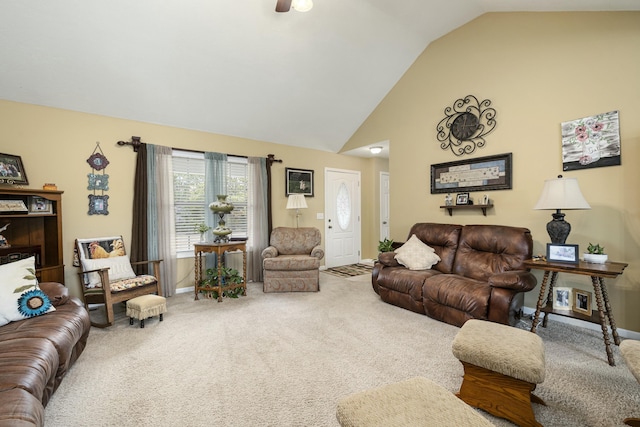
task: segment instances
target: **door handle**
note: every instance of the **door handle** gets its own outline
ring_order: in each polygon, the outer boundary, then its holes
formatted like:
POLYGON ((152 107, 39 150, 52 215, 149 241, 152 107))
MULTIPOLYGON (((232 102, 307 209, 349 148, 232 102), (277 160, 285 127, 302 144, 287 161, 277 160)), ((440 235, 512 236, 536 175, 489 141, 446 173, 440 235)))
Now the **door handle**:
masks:
POLYGON ((385 221, 383 221, 382 224, 385 225, 388 223, 385 221))

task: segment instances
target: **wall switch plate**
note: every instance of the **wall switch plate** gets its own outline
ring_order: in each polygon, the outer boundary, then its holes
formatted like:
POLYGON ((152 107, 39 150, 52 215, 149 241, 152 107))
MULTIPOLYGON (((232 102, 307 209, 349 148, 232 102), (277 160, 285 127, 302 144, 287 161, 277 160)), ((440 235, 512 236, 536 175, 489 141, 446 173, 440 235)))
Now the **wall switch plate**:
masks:
POLYGON ((324 218, 324 214, 322 213, 317 213, 316 215, 316 219, 319 220, 323 220, 324 218))

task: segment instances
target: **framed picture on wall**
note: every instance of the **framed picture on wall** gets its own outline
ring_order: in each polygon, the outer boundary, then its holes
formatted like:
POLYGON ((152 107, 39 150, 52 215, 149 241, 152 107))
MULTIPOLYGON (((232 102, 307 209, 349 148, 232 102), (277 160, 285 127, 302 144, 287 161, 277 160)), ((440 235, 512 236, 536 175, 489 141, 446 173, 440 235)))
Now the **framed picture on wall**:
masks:
POLYGON ((285 195, 288 196, 292 194, 302 194, 309 197, 314 197, 314 171, 312 170, 297 169, 291 168, 285 168, 285 175, 286 190, 285 195))

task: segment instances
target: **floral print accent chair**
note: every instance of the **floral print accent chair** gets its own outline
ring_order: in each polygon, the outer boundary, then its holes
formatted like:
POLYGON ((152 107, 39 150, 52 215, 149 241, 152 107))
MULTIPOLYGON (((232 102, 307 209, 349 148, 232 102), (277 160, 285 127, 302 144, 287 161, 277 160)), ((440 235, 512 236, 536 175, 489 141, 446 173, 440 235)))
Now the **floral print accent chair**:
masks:
POLYGON ((270 238, 270 245, 262 251, 264 275, 263 291, 268 292, 315 291, 319 291, 319 273, 320 261, 324 256, 324 251, 321 245, 321 234, 317 228, 309 227, 298 228, 278 227, 273 229, 270 238))

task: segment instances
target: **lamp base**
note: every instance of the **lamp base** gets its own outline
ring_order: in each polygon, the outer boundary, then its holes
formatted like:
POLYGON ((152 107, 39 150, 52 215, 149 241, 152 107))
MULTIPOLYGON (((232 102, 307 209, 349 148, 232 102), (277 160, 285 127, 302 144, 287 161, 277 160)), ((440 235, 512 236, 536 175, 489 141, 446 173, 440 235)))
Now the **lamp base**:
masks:
POLYGON ((553 220, 547 223, 547 230, 553 244, 565 244, 567 238, 571 230, 571 225, 564 220, 565 214, 560 212, 558 209, 556 213, 552 214, 553 220))

